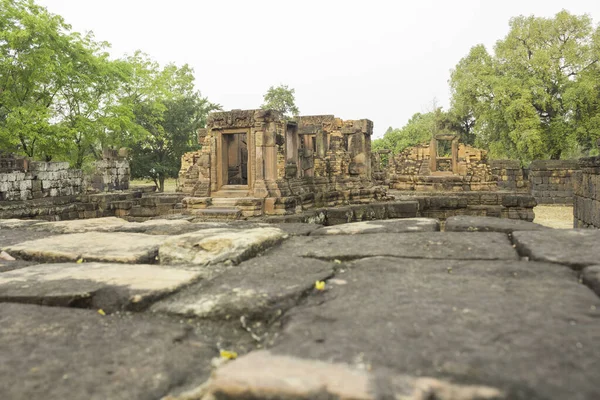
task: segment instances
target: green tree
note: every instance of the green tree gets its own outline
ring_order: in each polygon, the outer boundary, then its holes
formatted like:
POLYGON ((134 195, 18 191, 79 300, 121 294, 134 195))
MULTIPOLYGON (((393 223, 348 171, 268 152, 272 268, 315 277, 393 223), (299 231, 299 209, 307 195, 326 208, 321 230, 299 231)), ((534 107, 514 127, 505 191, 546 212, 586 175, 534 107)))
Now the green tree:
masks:
POLYGON ((121 125, 127 120, 131 123, 132 113, 124 108, 115 113, 119 88, 128 78, 127 67, 123 62, 110 61, 106 52, 107 43, 96 43, 91 33, 83 36, 70 30, 61 17, 52 14, 32 1, 22 0, 0 0, 0 145, 4 148, 35 158, 69 160, 74 167, 81 168, 84 161, 115 122, 116 117, 121 125))
POLYGON ((441 133, 459 133, 454 116, 438 107, 434 111, 426 113, 415 113, 403 128, 397 129, 390 127, 381 139, 376 139, 372 145, 372 150, 388 149, 397 154, 407 148, 416 145, 429 143, 433 135, 441 133))
POLYGON ((131 138, 140 138, 132 147, 132 158, 131 169, 133 178, 148 178, 154 181, 159 191, 164 191, 164 180, 169 177, 176 177, 180 167, 180 159, 184 153, 198 148, 196 132, 198 128, 205 126, 207 116, 210 111, 221 109, 218 105, 211 103, 194 89, 194 78, 192 69, 186 65, 180 67, 170 64, 162 68, 145 54, 137 53, 132 57, 128 57, 128 61, 133 69, 134 78, 127 87, 127 92, 122 101, 132 108, 137 126, 128 131, 124 131, 122 136, 131 138))
POLYGON ((280 85, 276 87, 271 86, 264 96, 264 100, 261 106, 262 109, 272 109, 281 112, 286 118, 290 118, 292 116, 298 116, 300 112, 298 108, 295 104, 295 89, 291 89, 286 85, 280 85))
POLYGON ((71 72, 70 57, 77 46, 78 38, 68 33, 69 28, 61 17, 48 13, 46 9, 26 0, 0 0, 0 142, 3 148, 19 152, 31 157, 44 154, 48 155, 63 144, 60 136, 51 122, 52 114, 51 107, 57 94, 71 72))
POLYGON ((592 140, 600 136, 600 131, 594 117, 598 111, 598 87, 596 82, 598 66, 598 30, 594 31, 589 16, 575 16, 561 10, 554 18, 518 17, 511 19, 509 33, 504 39, 497 42, 493 54, 489 54, 483 45, 474 46, 468 55, 461 60, 453 72, 450 81, 452 92, 452 113, 461 126, 472 135, 476 144, 489 148, 492 157, 515 158, 527 162, 533 159, 549 158, 556 159, 573 154, 576 149, 586 152, 590 150, 592 140))

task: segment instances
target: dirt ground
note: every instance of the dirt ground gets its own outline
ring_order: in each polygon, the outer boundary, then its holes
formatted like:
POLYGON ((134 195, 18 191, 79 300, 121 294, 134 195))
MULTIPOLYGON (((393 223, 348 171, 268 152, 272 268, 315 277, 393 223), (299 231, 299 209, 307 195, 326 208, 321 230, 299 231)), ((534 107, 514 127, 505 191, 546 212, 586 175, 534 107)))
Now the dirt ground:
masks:
POLYGON ((534 222, 546 226, 559 229, 569 229, 573 228, 573 206, 553 205, 539 205, 534 208, 535 216, 534 222))

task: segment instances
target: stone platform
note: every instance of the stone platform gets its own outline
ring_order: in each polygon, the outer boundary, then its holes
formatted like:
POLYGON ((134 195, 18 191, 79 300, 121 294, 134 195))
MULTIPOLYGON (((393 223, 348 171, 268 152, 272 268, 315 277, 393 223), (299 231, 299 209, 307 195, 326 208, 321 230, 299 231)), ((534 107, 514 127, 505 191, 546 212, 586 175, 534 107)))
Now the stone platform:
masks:
POLYGON ((191 222, 186 218, 138 223, 115 218, 55 222, 0 220, 0 313, 0 399, 162 399, 167 400, 256 399, 389 399, 434 400, 515 399, 534 400, 564 399, 587 400, 600 398, 600 253, 600 230, 554 230, 526 221, 474 216, 456 216, 447 218, 443 232, 439 220, 428 218, 391 219, 322 226, 317 224, 248 222, 191 222))

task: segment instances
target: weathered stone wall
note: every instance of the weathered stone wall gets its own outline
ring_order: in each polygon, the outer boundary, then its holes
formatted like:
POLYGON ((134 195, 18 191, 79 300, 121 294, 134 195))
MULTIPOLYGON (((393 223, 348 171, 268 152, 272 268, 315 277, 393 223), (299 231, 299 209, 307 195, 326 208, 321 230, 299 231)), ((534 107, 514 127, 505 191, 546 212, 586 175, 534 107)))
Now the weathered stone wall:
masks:
POLYGON ((0 150, 0 173, 4 173, 20 171, 21 172, 28 170, 28 159, 24 157, 21 157, 10 154, 2 153, 0 150))
POLYGON ((227 112, 216 112, 209 116, 207 128, 199 131, 198 139, 203 148, 199 151, 185 154, 182 158, 179 191, 191 197, 203 198, 220 197, 252 197, 264 199, 264 212, 268 214, 286 214, 325 204, 345 204, 380 199, 384 196, 382 188, 375 188, 371 176, 371 138, 374 124, 368 120, 343 120, 330 115, 308 116, 298 117, 296 121, 286 121, 274 110, 234 110, 227 112), (223 173, 226 155, 222 150, 226 149, 225 136, 239 133, 247 135, 247 185, 228 185, 223 173))
POLYGON ((489 164, 493 175, 498 176, 498 188, 502 190, 521 191, 529 191, 529 185, 527 180, 525 180, 524 173, 519 161, 513 160, 490 160, 489 164))
POLYGON ((497 184, 491 168, 487 161, 487 152, 467 145, 455 143, 454 157, 436 157, 435 163, 432 159, 431 144, 423 144, 408 148, 391 158, 388 166, 386 179, 389 183, 390 188, 400 190, 429 191, 487 191, 497 189, 497 184), (436 165, 436 171, 432 172, 432 162, 436 165))
POLYGON ((539 204, 573 204, 573 174, 579 170, 579 165, 577 160, 536 160, 531 163, 529 169, 529 180, 532 194, 536 199, 539 204))
POLYGON ((484 216, 532 221, 535 216, 533 208, 538 204, 532 195, 524 193, 498 192, 467 192, 445 193, 413 193, 402 195, 396 195, 396 199, 403 200, 415 200, 419 202, 419 216, 444 220, 450 217, 459 215, 484 216))
POLYGON ((126 190, 129 188, 130 176, 130 167, 129 162, 125 157, 114 154, 107 155, 105 151, 103 159, 95 162, 94 167, 95 170, 91 178, 90 184, 93 190, 104 192, 108 192, 126 190))
POLYGON ((580 160, 579 165, 581 170, 575 173, 573 178, 574 194, 574 228, 596 228, 600 229, 600 157, 593 157, 591 158, 585 158, 580 160))
POLYGON ((532 221, 535 217, 533 209, 537 204, 532 195, 525 193, 485 192, 434 193, 430 194, 411 192, 404 192, 404 194, 395 193, 397 201, 380 202, 331 208, 320 208, 293 215, 283 215, 264 218, 268 222, 303 222, 333 225, 351 222, 397 218, 422 217, 437 218, 443 221, 450 217, 461 215, 476 216, 486 216, 509 219, 532 221))
POLYGON ((69 169, 69 164, 65 162, 29 162, 27 166, 27 171, 17 171, 0 173, 0 201, 19 201, 52 197, 70 196, 79 194, 82 190, 82 170, 77 170, 69 169))

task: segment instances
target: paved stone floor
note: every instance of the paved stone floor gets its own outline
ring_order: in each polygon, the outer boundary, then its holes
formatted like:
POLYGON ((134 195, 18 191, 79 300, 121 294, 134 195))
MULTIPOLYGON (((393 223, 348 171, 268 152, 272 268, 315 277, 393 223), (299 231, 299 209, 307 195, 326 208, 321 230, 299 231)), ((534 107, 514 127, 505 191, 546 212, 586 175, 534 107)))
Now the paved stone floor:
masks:
POLYGON ((65 222, 0 220, 0 331, 0 399, 162 399, 166 400, 255 399, 374 399, 451 400, 492 399, 600 399, 600 230, 557 230, 531 223, 483 217, 452 217, 441 233, 439 221, 422 218, 364 222, 326 227, 305 224, 221 223, 196 223, 182 220, 130 223, 114 218, 65 222))

